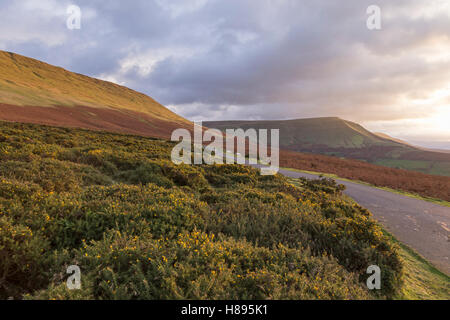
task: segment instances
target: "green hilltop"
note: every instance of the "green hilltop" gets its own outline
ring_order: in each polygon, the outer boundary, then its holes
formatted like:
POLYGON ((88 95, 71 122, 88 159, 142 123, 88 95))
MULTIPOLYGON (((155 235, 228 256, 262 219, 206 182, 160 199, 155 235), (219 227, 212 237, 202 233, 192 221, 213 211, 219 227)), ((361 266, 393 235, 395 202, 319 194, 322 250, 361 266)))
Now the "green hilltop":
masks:
POLYGON ((385 145, 395 145, 390 141, 379 137, 355 123, 335 117, 325 117, 321 118, 300 119, 290 120, 254 121, 219 121, 203 122, 208 127, 220 129, 231 128, 241 128, 246 129, 250 128, 261 129, 280 129, 280 146, 287 147, 301 145, 305 147, 319 145, 334 148, 360 148, 374 144, 385 145))
POLYGON ((305 119, 258 121, 221 121, 203 122, 205 126, 221 130, 237 128, 247 129, 251 128, 260 129, 280 129, 280 147, 292 151, 316 153, 346 158, 350 158, 362 160, 372 163, 396 168, 414 170, 430 174, 450 176, 450 154, 425 150, 395 140, 382 135, 373 133, 356 123, 335 117, 322 117, 305 119))

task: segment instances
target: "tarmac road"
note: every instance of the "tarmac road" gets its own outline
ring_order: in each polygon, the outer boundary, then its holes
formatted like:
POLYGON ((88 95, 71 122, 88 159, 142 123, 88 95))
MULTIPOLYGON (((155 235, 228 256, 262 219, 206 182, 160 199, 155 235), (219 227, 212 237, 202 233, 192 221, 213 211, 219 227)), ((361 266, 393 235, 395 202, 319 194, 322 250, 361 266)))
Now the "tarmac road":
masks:
MULTIPOLYGON (((349 196, 362 206, 370 210, 375 218, 391 233, 400 241, 412 248, 443 272, 450 275, 450 207, 443 206, 430 202, 390 192, 362 184, 335 179, 337 182, 346 186, 345 194, 349 196)), ((304 177, 313 179, 319 177, 315 175, 290 170, 280 169, 279 173, 292 178, 304 177)))

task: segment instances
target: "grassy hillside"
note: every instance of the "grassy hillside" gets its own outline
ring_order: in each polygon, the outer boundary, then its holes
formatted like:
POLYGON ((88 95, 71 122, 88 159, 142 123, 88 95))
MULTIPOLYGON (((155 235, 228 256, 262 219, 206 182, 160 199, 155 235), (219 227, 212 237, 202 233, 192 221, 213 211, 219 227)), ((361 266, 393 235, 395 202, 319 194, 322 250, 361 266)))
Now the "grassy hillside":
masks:
POLYGON ((384 231, 386 235, 399 245, 399 254, 404 266, 404 285, 398 297, 399 299, 418 300, 426 300, 430 299, 435 300, 450 300, 450 277, 437 269, 422 257, 410 248, 394 239, 388 232, 384 231))
POLYGON ((170 137, 172 130, 181 127, 191 127, 191 123, 187 120, 172 112, 148 96, 125 87, 109 82, 96 79, 79 74, 33 59, 9 52, 0 51, 0 119, 9 121, 28 122, 73 127, 78 127, 131 133, 151 136, 170 137))
POLYGON ((51 106, 86 106, 104 108, 117 108, 145 113, 161 119, 182 121, 186 120, 172 112, 148 96, 130 89, 110 82, 100 80, 75 73, 45 63, 40 61, 9 52, 0 51, 0 102, 13 105, 50 107, 51 106))
POLYGON ((288 120, 260 121, 228 121, 204 122, 205 126, 222 130, 230 128, 280 129, 280 146, 285 149, 301 152, 315 153, 340 157, 358 159, 377 164, 390 167, 417 171, 430 174, 450 176, 450 154, 424 150, 381 135, 372 133, 358 124, 335 117, 319 118, 288 120))
POLYGON ((331 180, 297 180, 297 187, 281 176, 262 176, 254 169, 238 165, 202 166, 176 166, 169 160, 172 143, 142 137, 17 123, 0 123, 0 298, 105 299, 192 299, 365 299, 379 297, 396 297, 402 289, 403 269, 397 246, 388 238, 366 210, 341 195, 342 189, 331 180), (382 291, 374 293, 365 288, 366 268, 373 263, 382 269, 382 291), (79 265, 82 273, 82 290, 68 291, 65 285, 66 267, 73 264, 79 265))

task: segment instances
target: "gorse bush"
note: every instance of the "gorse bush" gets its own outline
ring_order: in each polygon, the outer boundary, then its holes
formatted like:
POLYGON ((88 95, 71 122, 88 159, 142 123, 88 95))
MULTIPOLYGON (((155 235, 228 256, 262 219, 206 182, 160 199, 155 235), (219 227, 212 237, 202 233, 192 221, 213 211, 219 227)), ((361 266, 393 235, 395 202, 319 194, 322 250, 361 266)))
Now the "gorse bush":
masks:
POLYGON ((392 297, 401 289, 402 267, 395 247, 383 234, 368 212, 341 195, 342 187, 331 180, 298 180, 295 186, 282 176, 262 176, 253 168, 237 165, 193 166, 173 164, 169 159, 173 143, 141 137, 25 124, 0 123, 0 298, 57 299, 366 299, 372 297, 392 297), (382 270, 382 290, 370 293, 365 286, 367 266, 377 264, 382 270), (82 285, 81 290, 68 290, 65 282, 67 265, 80 265, 82 285))

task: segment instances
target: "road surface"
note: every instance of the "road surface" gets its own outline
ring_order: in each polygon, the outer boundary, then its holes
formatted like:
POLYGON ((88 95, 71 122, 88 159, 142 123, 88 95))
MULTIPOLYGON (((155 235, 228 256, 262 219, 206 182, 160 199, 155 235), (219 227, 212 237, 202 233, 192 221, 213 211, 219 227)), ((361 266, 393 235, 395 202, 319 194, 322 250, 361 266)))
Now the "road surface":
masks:
MULTIPOLYGON (((362 184, 335 179, 337 182, 346 186, 345 194, 352 198, 362 206, 370 210, 375 218, 391 233, 399 240, 412 248, 424 257, 439 269, 447 274, 450 274, 450 207, 442 206, 437 204, 387 191, 366 185, 362 184)), ((279 173, 292 178, 304 177, 313 179, 319 177, 315 175, 290 170, 280 169, 279 173)))

